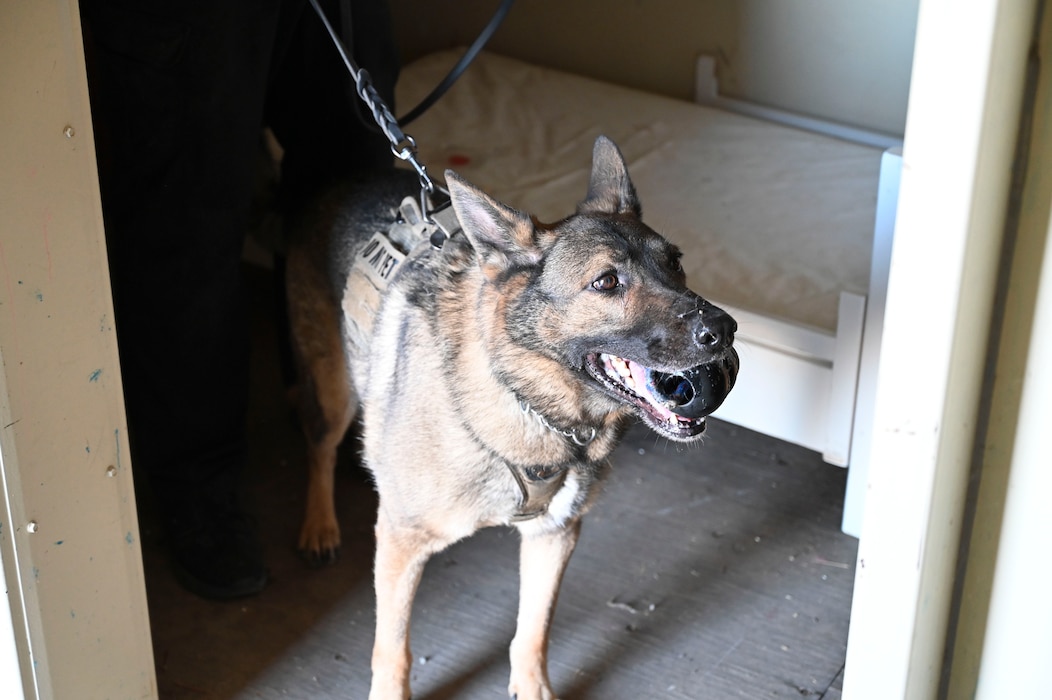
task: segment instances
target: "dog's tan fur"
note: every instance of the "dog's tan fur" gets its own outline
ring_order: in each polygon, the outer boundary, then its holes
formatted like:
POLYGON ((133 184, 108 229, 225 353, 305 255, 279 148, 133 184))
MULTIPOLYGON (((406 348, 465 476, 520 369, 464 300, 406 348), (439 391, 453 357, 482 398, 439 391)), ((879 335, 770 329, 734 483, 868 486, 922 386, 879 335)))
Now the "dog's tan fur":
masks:
POLYGON ((554 697, 547 674, 548 632, 562 575, 579 536, 580 518, 591 506, 627 418, 638 410, 617 394, 602 390, 583 369, 582 349, 642 355, 632 360, 668 371, 696 365, 732 353, 733 321, 720 317, 719 347, 699 347, 698 317, 714 309, 684 287, 676 249, 640 222, 638 203, 619 151, 608 140, 598 140, 589 194, 575 215, 555 225, 543 225, 491 199, 451 173, 446 173, 453 204, 464 231, 438 251, 425 250, 405 264, 385 296, 368 341, 359 344, 344 333, 344 282, 354 249, 386 220, 397 200, 386 189, 366 186, 343 193, 322 208, 302 241, 292 246, 288 260, 290 310, 295 348, 301 372, 300 409, 308 442, 309 481, 307 511, 298 546, 316 560, 332 559, 340 543, 332 496, 335 450, 360 404, 363 422, 362 452, 379 494, 375 570, 377 609, 371 700, 409 698, 411 606, 425 563, 432 554, 486 526, 514 524, 521 534, 521 588, 517 628, 511 647, 510 694, 520 700, 550 700, 554 697), (513 465, 565 471, 565 480, 541 516, 518 521, 523 495, 513 465), (615 294, 598 290, 596 280, 614 269, 623 288, 615 294), (570 436, 595 428, 595 439, 579 446, 570 436), (677 304, 696 311, 669 313, 677 304))

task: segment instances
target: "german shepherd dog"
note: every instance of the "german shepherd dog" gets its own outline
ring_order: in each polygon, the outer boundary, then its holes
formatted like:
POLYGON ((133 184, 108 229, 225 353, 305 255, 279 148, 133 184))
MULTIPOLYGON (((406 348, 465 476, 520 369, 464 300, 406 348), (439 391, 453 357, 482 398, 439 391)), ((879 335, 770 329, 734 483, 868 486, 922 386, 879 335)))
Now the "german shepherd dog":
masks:
POLYGON ((512 525, 521 533, 521 587, 516 632, 510 647, 510 695, 519 700, 553 699, 546 662, 549 629, 563 572, 577 541, 582 516, 592 504, 629 417, 638 416, 659 435, 684 444, 700 438, 707 416, 723 401, 738 372, 734 319, 687 288, 677 248, 641 221, 641 210, 621 152, 603 136, 595 143, 589 190, 574 214, 555 224, 545 224, 498 202, 450 171, 445 172, 452 205, 462 230, 437 249, 424 240, 395 268, 366 332, 360 332, 351 286, 352 266, 374 232, 387 230, 403 197, 414 190, 415 177, 374 178, 339 194, 318 208, 300 240, 290 245, 287 271, 293 344, 300 371, 299 409, 308 443, 309 488, 299 547, 306 556, 322 563, 335 557, 341 540, 333 503, 333 475, 337 447, 360 405, 364 464, 372 474, 379 497, 375 566, 376 620, 370 700, 409 698, 411 606, 428 557, 485 526, 512 525))

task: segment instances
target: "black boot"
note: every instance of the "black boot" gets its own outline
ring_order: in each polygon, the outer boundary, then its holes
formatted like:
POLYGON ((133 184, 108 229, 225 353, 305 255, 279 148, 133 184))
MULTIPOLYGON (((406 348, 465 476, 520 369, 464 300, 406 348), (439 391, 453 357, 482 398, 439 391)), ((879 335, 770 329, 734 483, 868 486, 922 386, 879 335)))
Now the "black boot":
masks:
POLYGON ((234 599, 256 594, 263 590, 268 580, 268 572, 264 564, 255 524, 251 518, 239 508, 233 498, 222 499, 206 498, 182 499, 180 503, 168 505, 165 521, 168 545, 176 578, 189 591, 207 599, 220 600, 234 599))

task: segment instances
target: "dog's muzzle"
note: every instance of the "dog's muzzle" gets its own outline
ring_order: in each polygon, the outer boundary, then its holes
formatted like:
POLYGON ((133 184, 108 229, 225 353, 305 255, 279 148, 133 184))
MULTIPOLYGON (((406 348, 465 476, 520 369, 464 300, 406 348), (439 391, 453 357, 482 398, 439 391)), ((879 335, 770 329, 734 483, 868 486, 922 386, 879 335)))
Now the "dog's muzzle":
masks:
POLYGON ((685 370, 674 373, 666 373, 651 369, 648 378, 648 388, 653 395, 661 400, 671 412, 687 418, 698 419, 709 415, 719 408, 733 387, 736 379, 739 367, 739 358, 734 348, 727 348, 720 359, 685 370))

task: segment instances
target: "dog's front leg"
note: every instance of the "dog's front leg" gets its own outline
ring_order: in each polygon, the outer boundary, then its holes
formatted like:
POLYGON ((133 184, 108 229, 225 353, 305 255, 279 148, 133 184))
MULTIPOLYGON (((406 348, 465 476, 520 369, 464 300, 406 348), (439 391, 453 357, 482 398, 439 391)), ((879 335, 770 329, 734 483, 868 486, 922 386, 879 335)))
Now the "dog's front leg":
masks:
POLYGON ((382 505, 376 529, 375 589, 377 602, 375 639, 372 660, 372 683, 368 700, 408 700, 410 693, 409 679, 412 660, 409 635, 412 603, 425 565, 432 552, 438 548, 433 537, 414 529, 397 526, 386 518, 382 505))
POLYGON ((561 530, 523 537, 520 556, 520 598, 516 632, 510 647, 511 675, 508 695, 519 700, 554 700, 547 672, 547 653, 549 629, 564 571, 578 539, 580 524, 579 519, 561 530))

